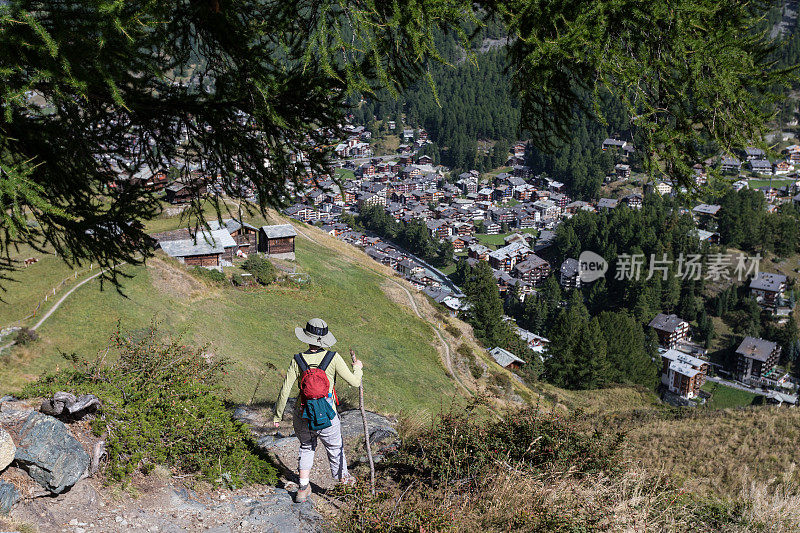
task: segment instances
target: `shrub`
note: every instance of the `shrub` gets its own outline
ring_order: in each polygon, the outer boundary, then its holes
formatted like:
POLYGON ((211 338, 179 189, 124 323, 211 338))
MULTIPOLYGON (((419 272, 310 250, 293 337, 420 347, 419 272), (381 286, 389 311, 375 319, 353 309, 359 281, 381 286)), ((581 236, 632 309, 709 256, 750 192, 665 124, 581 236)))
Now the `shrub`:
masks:
POLYGON ((15 337, 15 341, 17 345, 23 346, 29 344, 38 340, 39 336, 36 331, 26 327, 22 327, 17 333, 15 337))
POLYGON ((234 286, 239 287, 243 286, 244 284, 244 280, 241 274, 237 272, 234 272, 231 276, 231 282, 234 286))
POLYGON ((215 284, 223 284, 227 282, 226 276, 220 271, 199 266, 196 266, 191 269, 192 274, 199 278, 215 284))
POLYGON ((258 455, 248 428, 234 419, 222 400, 220 382, 225 372, 225 361, 216 361, 205 356, 203 350, 183 345, 168 339, 164 340, 153 325, 143 338, 135 339, 118 331, 112 337, 112 347, 118 354, 111 365, 100 359, 90 362, 73 355, 67 357, 73 364, 73 368, 44 376, 24 389, 24 396, 48 396, 63 389, 77 394, 91 393, 99 397, 102 403, 101 416, 93 421, 92 428, 96 435, 106 434, 106 444, 109 461, 105 472, 111 480, 126 480, 139 467, 149 468, 156 464, 168 465, 184 473, 195 473, 213 483, 220 483, 224 478, 229 484, 238 485, 246 482, 273 483, 277 481, 275 468, 258 455))
POLYGON ((504 415, 504 420, 481 423, 476 421, 468 408, 440 415, 429 430, 403 443, 397 460, 412 470, 417 478, 433 487, 459 480, 479 480, 483 471, 501 462, 534 473, 572 470, 579 476, 616 468, 623 435, 616 433, 584 433, 575 429, 569 420, 555 415, 544 416, 534 409, 504 415))
POLYGON ((483 376, 484 371, 477 361, 477 357, 471 347, 466 344, 462 343, 456 350, 459 355, 465 360, 468 367, 473 378, 477 380, 483 376))
POLYGON ((277 278, 277 272, 273 264, 268 260, 256 255, 250 255, 246 261, 242 264, 242 268, 253 275, 260 284, 264 285, 268 285, 274 282, 277 278))
POLYGON ((451 335, 456 338, 460 337, 462 333, 460 329, 456 327, 451 324, 447 323, 445 327, 445 330, 451 335))

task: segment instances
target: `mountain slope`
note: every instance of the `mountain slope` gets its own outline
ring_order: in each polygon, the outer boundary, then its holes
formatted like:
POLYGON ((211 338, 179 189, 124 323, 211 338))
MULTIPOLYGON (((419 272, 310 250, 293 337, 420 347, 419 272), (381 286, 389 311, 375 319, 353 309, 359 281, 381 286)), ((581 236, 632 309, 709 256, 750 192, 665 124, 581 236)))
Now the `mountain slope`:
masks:
MULTIPOLYGON (((90 359, 106 351, 108 339, 118 322, 123 329, 134 332, 157 320, 163 329, 179 336, 187 343, 207 346, 208 352, 231 359, 230 377, 231 399, 237 402, 250 401, 263 371, 263 379, 255 395, 256 401, 272 402, 292 354, 303 348, 294 336, 293 329, 315 315, 326 319, 340 343, 335 347, 345 355, 351 345, 365 362, 365 384, 367 405, 386 414, 418 409, 435 410, 457 390, 446 374, 436 347, 441 345, 429 324, 417 317, 409 306, 393 302, 382 288, 393 275, 356 249, 339 242, 316 229, 304 227, 304 234, 313 233, 314 242, 298 236, 296 269, 310 275, 309 284, 287 282, 249 291, 208 285, 168 258, 156 257, 145 267, 126 267, 125 272, 132 277, 123 283, 123 296, 107 286, 101 293, 98 282, 91 282, 74 293, 39 331, 43 339, 29 346, 13 348, 0 372, 0 380, 12 391, 44 371, 67 365, 58 352, 76 353, 90 359)), ((344 400, 354 402, 355 394, 343 391, 344 400)))

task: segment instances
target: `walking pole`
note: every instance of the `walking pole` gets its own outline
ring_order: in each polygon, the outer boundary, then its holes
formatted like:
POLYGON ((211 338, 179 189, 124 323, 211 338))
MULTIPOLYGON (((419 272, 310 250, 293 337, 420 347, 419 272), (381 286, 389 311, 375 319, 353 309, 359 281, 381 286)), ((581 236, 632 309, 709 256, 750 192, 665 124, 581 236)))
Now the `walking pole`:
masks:
MULTIPOLYGON (((370 436, 368 429, 364 406, 364 399, 363 378, 362 383, 359 387, 359 404, 363 422, 365 437, 365 442, 370 468, 371 494, 375 495, 375 474, 374 463, 371 449, 370 436)), ((355 363, 356 359, 354 350, 350 347, 350 354, 353 362, 355 363)))

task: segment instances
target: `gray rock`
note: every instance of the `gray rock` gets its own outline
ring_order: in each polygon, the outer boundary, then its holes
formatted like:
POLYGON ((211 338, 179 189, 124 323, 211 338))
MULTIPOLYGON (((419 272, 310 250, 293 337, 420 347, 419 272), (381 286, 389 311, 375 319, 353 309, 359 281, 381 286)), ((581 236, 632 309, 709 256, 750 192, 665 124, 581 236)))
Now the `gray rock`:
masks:
POLYGON ((14 458, 16 451, 16 447, 9 433, 0 427, 0 472, 1 472, 10 465, 14 458))
POLYGON ((247 516, 246 520, 260 531, 294 532, 298 531, 309 532, 320 532, 325 531, 323 518, 314 508, 311 500, 304 503, 295 503, 289 493, 284 491, 279 491, 274 494, 265 496, 249 503, 250 510, 247 516))
POLYGON ((40 408, 41 412, 48 415, 57 417, 62 416, 68 416, 74 419, 79 419, 97 410, 101 405, 99 399, 93 395, 82 395, 78 397, 70 393, 61 391, 54 394, 53 398, 44 400, 40 408))
MULTIPOLYGON (((397 440, 398 435, 389 419, 379 414, 367 411, 366 416, 368 427, 370 434, 370 442, 374 443, 397 440)), ((344 439, 363 438, 364 432, 362 416, 360 410, 350 410, 339 414, 341 421, 342 435, 344 439)))
POLYGON ((289 446, 297 442, 297 438, 293 436, 289 437, 283 437, 268 435, 266 435, 259 438, 257 442, 257 446, 262 449, 269 450, 274 450, 288 446, 289 446))
POLYGON ((19 500, 19 495, 14 485, 0 481, 0 515, 7 515, 16 502, 19 500))
POLYGON ((49 491, 55 494, 60 494, 79 480, 87 470, 90 461, 89 456, 64 423, 50 416, 33 411, 28 417, 21 429, 15 459, 25 469, 32 478, 49 491))

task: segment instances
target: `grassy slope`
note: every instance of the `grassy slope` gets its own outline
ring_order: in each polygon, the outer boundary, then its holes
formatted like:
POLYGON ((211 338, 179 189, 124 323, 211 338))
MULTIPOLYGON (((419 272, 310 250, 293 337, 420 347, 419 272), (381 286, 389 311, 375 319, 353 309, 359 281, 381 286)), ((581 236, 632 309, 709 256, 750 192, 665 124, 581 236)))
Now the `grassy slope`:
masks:
MULTIPOLYGON (((187 344, 208 344, 210 352, 233 359, 230 383, 232 399, 245 402, 251 398, 259 375, 269 361, 283 373, 291 355, 302 347, 293 334, 293 328, 314 316, 325 317, 339 340, 338 349, 346 354, 347 348, 353 345, 365 362, 365 385, 367 406, 389 413, 419 409, 436 410, 453 388, 445 374, 433 344, 434 338, 430 325, 412 315, 410 308, 391 302, 380 289, 385 279, 377 272, 353 263, 334 243, 325 247, 297 238, 298 268, 311 274, 312 282, 305 286, 276 286, 249 292, 226 288, 210 288, 197 281, 169 261, 156 259, 147 267, 129 267, 126 271, 134 276, 124 285, 125 298, 112 290, 98 291, 99 285, 93 282, 76 292, 40 330, 43 340, 29 348, 14 348, 6 365, 0 369, 0 381, 11 391, 46 370, 63 363, 58 351, 75 352, 88 357, 105 350, 107 340, 119 320, 125 329, 144 328, 157 316, 168 331, 182 334, 187 344)), ((267 371, 256 401, 274 401, 281 378, 276 371, 267 371)), ((314 237, 324 243, 326 238, 321 232, 315 232, 314 237)), ((352 390, 347 397, 352 402, 356 398, 352 390)))
POLYGON ((793 466, 797 459, 797 442, 800 437, 800 410, 774 407, 753 407, 733 410, 698 410, 688 413, 686 418, 637 423, 628 434, 626 456, 645 470, 668 472, 687 482, 689 487, 697 486, 701 491, 734 497, 741 490, 743 477, 762 482, 775 478, 796 483, 800 482, 800 476, 793 466))

